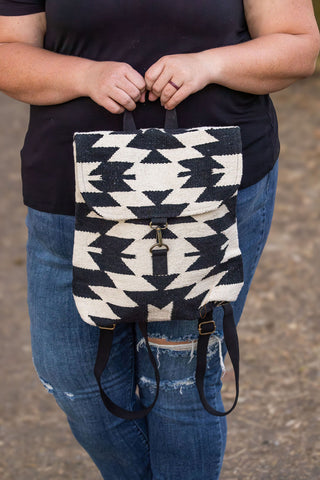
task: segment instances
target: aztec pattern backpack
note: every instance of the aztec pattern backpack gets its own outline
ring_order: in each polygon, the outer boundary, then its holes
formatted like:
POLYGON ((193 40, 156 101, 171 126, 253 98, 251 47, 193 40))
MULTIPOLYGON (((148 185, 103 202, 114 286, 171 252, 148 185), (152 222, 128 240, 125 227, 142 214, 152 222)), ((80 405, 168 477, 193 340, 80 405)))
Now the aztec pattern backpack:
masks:
POLYGON ((113 414, 126 419, 141 418, 149 413, 157 400, 160 380, 157 365, 148 342, 147 322, 198 319, 199 336, 197 350, 196 383, 202 403, 209 413, 222 416, 231 412, 237 403, 239 388, 239 351, 237 334, 230 303, 236 300, 243 284, 242 260, 238 244, 236 213, 236 200, 242 174, 241 140, 239 127, 216 127, 178 128, 176 110, 167 111, 164 128, 136 129, 132 112, 124 112, 124 130, 74 133, 74 146, 76 189, 76 221, 73 260, 73 294, 78 311, 85 322, 100 328, 100 339, 94 371, 104 404, 113 414), (141 329, 155 373, 157 389, 153 403, 139 411, 128 411, 113 403, 102 388, 100 378, 108 362, 115 326, 121 322, 136 322, 141 329), (224 308, 223 328, 225 342, 235 371, 236 397, 232 407, 226 412, 218 412, 208 404, 204 392, 204 380, 208 341, 215 328, 212 313, 218 305, 224 308))

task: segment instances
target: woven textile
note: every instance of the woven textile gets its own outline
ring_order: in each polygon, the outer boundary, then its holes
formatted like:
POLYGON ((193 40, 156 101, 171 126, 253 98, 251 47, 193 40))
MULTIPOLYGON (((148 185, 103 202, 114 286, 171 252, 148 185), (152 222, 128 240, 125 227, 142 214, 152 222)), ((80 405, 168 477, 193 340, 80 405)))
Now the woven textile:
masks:
POLYGON ((77 307, 83 320, 93 325, 103 326, 121 321, 154 321, 176 319, 196 319, 199 315, 199 309, 210 302, 235 301, 242 286, 242 266, 239 248, 235 215, 236 197, 242 174, 242 162, 240 132, 239 127, 198 127, 200 128, 171 130, 154 128, 125 132, 108 131, 76 133, 74 137, 74 149, 76 161, 76 226, 73 262, 74 266, 73 292, 77 307), (162 242, 159 246, 159 228, 162 242))

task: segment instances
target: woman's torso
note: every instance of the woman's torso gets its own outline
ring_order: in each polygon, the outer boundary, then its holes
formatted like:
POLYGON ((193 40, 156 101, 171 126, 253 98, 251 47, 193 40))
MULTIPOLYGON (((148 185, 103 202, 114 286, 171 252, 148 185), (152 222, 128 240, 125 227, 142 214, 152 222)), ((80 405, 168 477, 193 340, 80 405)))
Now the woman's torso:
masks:
MULTIPOLYGON (((245 19, 242 0, 201 0, 197 2, 189 0, 162 0, 157 2, 148 0, 96 0, 92 2, 85 0, 46 0, 45 5, 47 20, 47 31, 45 39, 45 48, 58 53, 83 57, 101 61, 116 61, 128 63, 143 75, 148 68, 163 55, 194 52, 244 42, 250 39, 245 19)), ((24 201, 28 206, 40 210, 63 214, 74 214, 74 174, 72 144, 73 132, 78 131, 103 130, 121 130, 123 116, 110 113, 87 98, 80 98, 60 105, 50 106, 31 106, 30 122, 22 154, 22 166, 24 201)), ((272 167, 279 153, 276 116, 270 98, 233 91, 218 85, 209 85, 204 90, 192 95, 177 107, 179 126, 186 127, 205 125, 240 125, 244 152, 244 171, 242 187, 250 185, 262 178, 272 167)), ((135 114, 137 127, 163 126, 164 112, 159 103, 138 104, 135 114)))

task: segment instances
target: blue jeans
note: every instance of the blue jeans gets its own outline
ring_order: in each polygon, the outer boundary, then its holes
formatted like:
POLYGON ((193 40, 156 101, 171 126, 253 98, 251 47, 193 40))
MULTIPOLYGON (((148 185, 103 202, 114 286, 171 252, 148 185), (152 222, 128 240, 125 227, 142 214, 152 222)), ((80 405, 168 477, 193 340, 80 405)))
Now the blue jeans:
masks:
MULTIPOLYGON (((106 410, 102 402, 93 373, 99 333, 99 329, 88 325, 82 321, 76 310, 71 291, 74 217, 50 214, 29 209, 27 219, 29 237, 27 247, 28 297, 34 365, 41 380, 65 413, 74 436, 91 457, 105 480, 218 480, 221 469, 226 442, 227 425, 225 417, 216 417, 207 413, 200 402, 195 382, 195 344, 192 340, 197 338, 197 321, 152 322, 149 326, 149 337, 175 341, 177 345, 153 345, 160 371, 161 380, 159 397, 155 407, 146 419, 130 421, 115 417, 106 410), (191 343, 180 343, 187 340, 191 343)), ((103 387, 115 402, 126 408, 139 408, 140 401, 147 405, 152 401, 155 384, 145 345, 137 329, 129 325, 120 325, 116 328, 110 360, 103 376, 103 387), (139 397, 135 394, 139 385, 139 397)), ((256 184, 239 192, 237 209, 240 246, 243 256, 245 284, 234 306, 235 320, 239 321, 252 278, 267 238, 272 218, 277 180, 277 163, 272 171, 256 184)), ((218 308, 214 314, 218 329, 210 341, 206 379, 206 394, 209 402, 217 409, 223 409, 221 394, 221 369, 225 352, 220 313, 218 308)))

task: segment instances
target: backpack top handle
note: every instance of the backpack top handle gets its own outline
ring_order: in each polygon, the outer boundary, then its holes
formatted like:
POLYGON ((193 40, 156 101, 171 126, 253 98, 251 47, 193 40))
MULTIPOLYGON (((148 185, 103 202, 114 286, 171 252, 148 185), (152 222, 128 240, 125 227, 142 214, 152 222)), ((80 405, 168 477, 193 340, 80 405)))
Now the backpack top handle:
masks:
MULTIPOLYGON (((171 110, 166 110, 165 112, 165 116, 164 129, 178 129, 177 113, 175 108, 171 110)), ((133 131, 137 130, 134 118, 133 112, 131 111, 125 110, 123 114, 123 130, 126 131, 133 131)))

